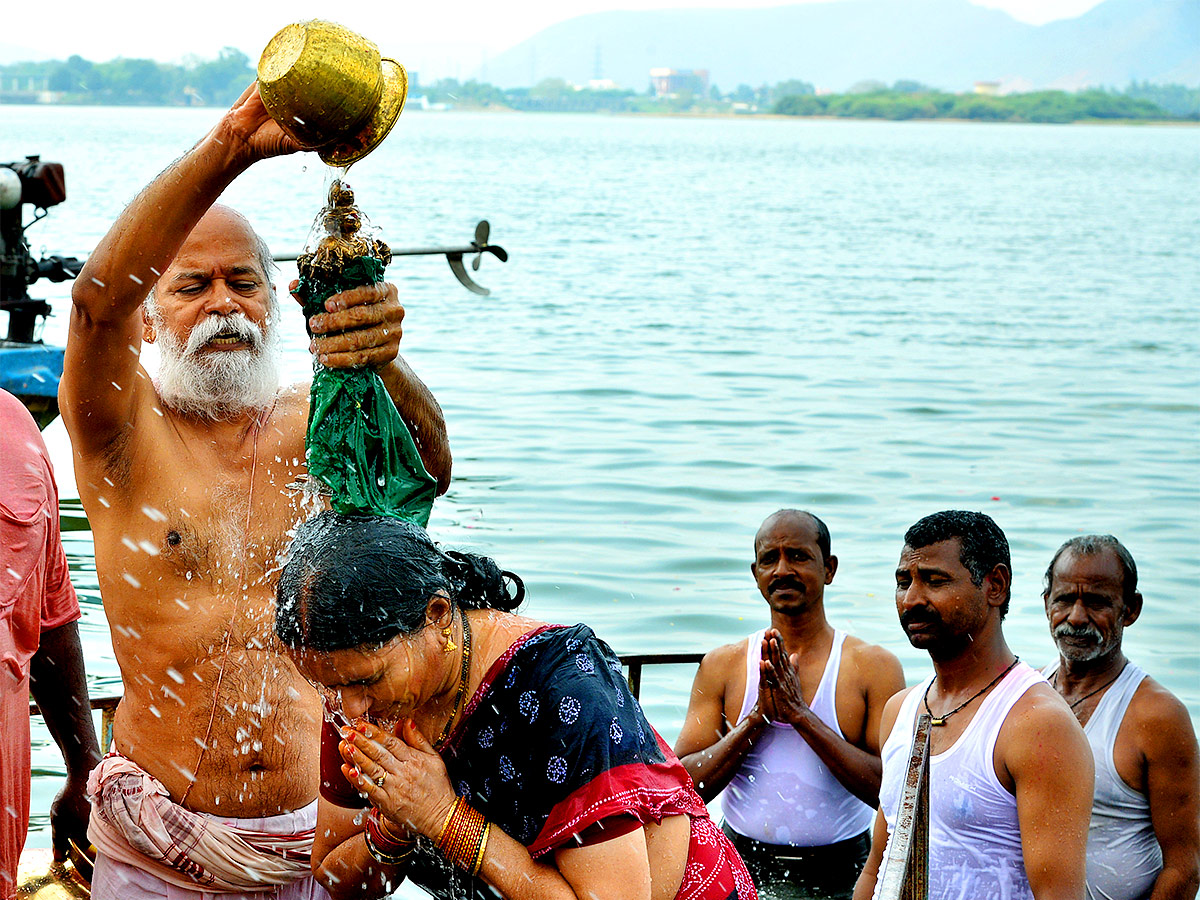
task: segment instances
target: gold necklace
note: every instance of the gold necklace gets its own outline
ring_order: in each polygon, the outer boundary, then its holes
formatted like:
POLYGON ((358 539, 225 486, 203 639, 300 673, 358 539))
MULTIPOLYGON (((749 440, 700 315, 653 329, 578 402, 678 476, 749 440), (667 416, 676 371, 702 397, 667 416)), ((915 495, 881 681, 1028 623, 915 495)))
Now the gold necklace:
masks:
POLYGON ((935 682, 937 677, 927 686, 922 699, 925 711, 931 718, 931 725, 935 727, 944 726, 949 718, 964 708, 976 699, 989 690, 1009 673, 1019 661, 1019 657, 1014 657, 1013 662, 987 685, 977 693, 954 709, 940 717, 933 716, 927 700, 929 690, 935 682))
POLYGON ((447 721, 438 739, 433 743, 433 750, 440 752, 446 743, 459 713, 468 686, 471 649, 471 633, 469 624, 465 611, 461 613, 463 636, 463 644, 462 661, 460 675, 451 715, 447 721))

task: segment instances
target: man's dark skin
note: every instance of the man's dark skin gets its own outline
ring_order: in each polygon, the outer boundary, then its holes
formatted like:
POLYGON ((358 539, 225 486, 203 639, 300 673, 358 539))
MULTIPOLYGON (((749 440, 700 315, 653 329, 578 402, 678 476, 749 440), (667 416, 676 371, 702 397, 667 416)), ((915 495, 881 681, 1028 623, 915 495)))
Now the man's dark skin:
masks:
POLYGON ((77 623, 71 622, 40 634, 38 652, 30 659, 30 691, 39 708, 47 728, 63 755, 67 771, 66 783, 51 805, 50 818, 55 859, 65 859, 69 841, 74 841, 80 849, 86 849, 89 844, 86 834, 91 807, 86 796, 86 783, 89 771, 99 763, 100 755, 89 705, 83 658, 77 623))
MULTIPOLYGON (((928 651, 937 677, 924 698, 932 715, 945 721, 931 731, 930 754, 948 751, 963 735, 998 676, 1013 664, 1015 657, 1005 641, 1001 622, 1010 595, 1011 573, 1007 564, 997 563, 977 584, 962 562, 962 541, 958 537, 917 548, 904 546, 896 572, 896 606, 902 628, 915 649, 928 651)), ((1015 798, 1026 875, 1035 900, 1081 900, 1084 888, 1084 857, 1093 781, 1091 754, 1082 731, 1048 684, 1035 684, 1012 706, 996 739, 992 763, 998 783, 1015 798)), ((854 891, 854 900, 871 900, 880 874, 889 835, 884 814, 880 809, 876 815, 870 855, 854 891)), ((909 688, 888 701, 881 729, 884 741, 895 727, 903 699, 915 688, 909 688)))
POLYGON ((790 723, 848 791, 871 806, 877 805, 881 773, 879 733, 880 716, 888 697, 905 686, 899 661, 888 651, 847 635, 835 701, 842 737, 813 714, 810 708, 834 642, 834 630, 824 615, 824 589, 837 572, 838 557, 821 553, 816 524, 808 514, 784 509, 768 518, 757 533, 751 572, 771 611, 771 625, 763 639, 758 705, 743 721, 738 720, 746 690, 745 678, 746 640, 718 648, 706 655, 694 682, 689 708, 675 750, 706 801, 716 796, 736 774, 757 738, 772 721, 790 723))
MULTIPOLYGON (((1163 855, 1163 866, 1148 900, 1192 900, 1200 887, 1200 761, 1195 734, 1185 705, 1149 676, 1142 681, 1130 701, 1113 746, 1113 763, 1123 783, 1149 800, 1151 824, 1163 855)), ((1124 572, 1115 551, 1107 548, 1094 553, 1063 552, 1054 563, 1043 599, 1051 630, 1065 624, 1081 632, 1090 626, 1100 638, 1054 636, 1060 652, 1059 666, 1051 683, 1071 706, 1082 726, 1088 723, 1107 690, 1128 662, 1122 650, 1123 630, 1138 620, 1144 603, 1141 593, 1124 589, 1124 572)))
MULTIPOLYGON (((238 818, 267 817, 304 808, 316 798, 319 778, 320 698, 275 647, 272 627, 276 565, 304 512, 302 496, 286 488, 306 473, 304 462, 309 393, 306 385, 286 386, 263 408, 247 405, 216 415, 199 415, 168 404, 140 362, 141 345, 171 336, 182 343, 203 322, 241 314, 264 332, 281 325, 271 313, 274 290, 251 225, 235 211, 216 203, 223 190, 255 162, 301 149, 268 115, 253 84, 203 139, 139 193, 102 239, 75 283, 60 398, 63 419, 72 440, 77 484, 95 539, 96 570, 125 691, 115 719, 114 748, 160 781, 176 802, 196 812, 238 818), (154 285, 157 320, 142 304, 154 285)), ((435 399, 399 355, 404 313, 394 285, 377 284, 345 291, 325 300, 325 312, 311 318, 312 350, 322 365, 337 368, 371 366, 380 377, 441 491, 448 484, 452 465, 443 417, 435 399)), ((240 341, 203 346, 203 356, 239 352, 240 341)))

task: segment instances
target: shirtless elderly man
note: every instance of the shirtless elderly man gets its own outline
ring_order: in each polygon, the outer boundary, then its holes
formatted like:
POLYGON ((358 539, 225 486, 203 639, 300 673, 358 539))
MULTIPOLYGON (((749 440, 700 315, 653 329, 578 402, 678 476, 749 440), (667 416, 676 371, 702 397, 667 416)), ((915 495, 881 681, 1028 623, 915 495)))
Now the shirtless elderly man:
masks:
MULTIPOLYGON (((125 690, 115 725, 114 751, 91 776, 92 838, 100 852, 92 891, 96 899, 199 895, 203 889, 230 892, 300 898, 326 896, 312 880, 307 857, 315 823, 321 707, 318 695, 276 649, 273 636, 273 576, 290 531, 301 517, 301 497, 284 489, 303 474, 308 396, 304 386, 279 390, 275 364, 280 325, 269 250, 237 212, 213 205, 224 188, 255 161, 300 150, 267 115, 253 85, 207 136, 148 186, 116 221, 76 280, 60 401, 73 445, 78 486, 94 532, 97 572, 125 690), (138 363, 142 339, 159 344, 163 361, 155 382, 138 363)), ((378 285, 338 294, 312 322, 314 350, 329 367, 371 365, 380 373, 441 491, 449 483, 450 459, 440 410, 432 396, 398 355, 403 313, 394 286, 378 285)))
POLYGON ((905 685, 900 663, 893 654, 834 628, 826 618, 823 593, 838 569, 826 525, 809 512, 783 509, 766 518, 756 535, 751 572, 770 609, 770 627, 706 654, 695 679, 686 719, 675 749, 706 801, 724 789, 725 828, 745 860, 763 897, 787 900, 849 896, 869 848, 867 835, 878 796, 881 774, 879 728, 885 701, 905 685))

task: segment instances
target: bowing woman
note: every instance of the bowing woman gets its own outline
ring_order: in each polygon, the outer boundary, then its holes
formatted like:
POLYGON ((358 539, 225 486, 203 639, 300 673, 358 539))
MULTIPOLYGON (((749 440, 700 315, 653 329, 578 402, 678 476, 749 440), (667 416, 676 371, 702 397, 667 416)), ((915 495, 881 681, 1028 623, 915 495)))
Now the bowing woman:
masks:
POLYGON ((406 877, 436 898, 583 898, 605 900, 757 900, 756 891, 737 852, 710 819, 681 764, 647 721, 623 678, 617 657, 586 625, 552 626, 512 613, 525 594, 520 580, 487 558, 440 551, 420 527, 393 518, 322 513, 299 528, 279 583, 276 632, 298 668, 324 695, 326 708, 314 872, 334 898, 383 897, 406 877))

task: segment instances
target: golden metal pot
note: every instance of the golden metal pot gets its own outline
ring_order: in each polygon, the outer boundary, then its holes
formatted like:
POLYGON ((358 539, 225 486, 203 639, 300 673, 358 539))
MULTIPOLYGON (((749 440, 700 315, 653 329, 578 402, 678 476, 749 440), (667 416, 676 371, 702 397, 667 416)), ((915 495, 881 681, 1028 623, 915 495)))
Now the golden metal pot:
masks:
MULTIPOLYGON (((16 895, 19 900, 86 900, 90 895, 89 882, 71 861, 59 862, 53 860, 52 852, 48 849, 26 849, 21 856, 17 876, 16 895)), ((87 866, 90 875, 90 862, 87 866)))
POLYGON ((353 31, 331 22, 314 20, 285 26, 269 41, 258 64, 259 91, 268 112, 281 128, 307 149, 313 149, 330 165, 345 166, 365 156, 386 137, 402 111, 407 93, 407 74, 397 61, 382 57, 376 45, 353 31))

